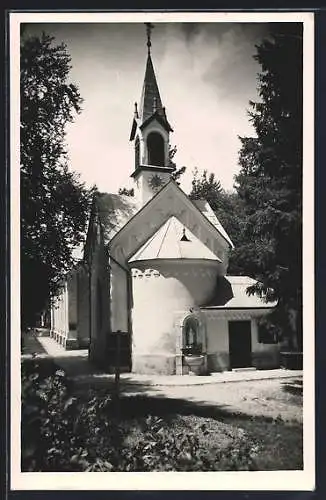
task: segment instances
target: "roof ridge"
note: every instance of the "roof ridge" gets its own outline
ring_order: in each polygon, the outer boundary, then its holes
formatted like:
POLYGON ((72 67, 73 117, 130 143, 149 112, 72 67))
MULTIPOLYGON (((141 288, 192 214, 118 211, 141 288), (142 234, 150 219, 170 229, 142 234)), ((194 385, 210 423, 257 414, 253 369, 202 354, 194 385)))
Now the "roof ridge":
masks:
MULTIPOLYGON (((167 227, 165 232, 162 238, 161 243, 158 250, 156 257, 158 257, 163 245, 163 243, 165 239, 166 235, 171 224, 171 221, 172 217, 171 217, 165 222, 167 223, 167 227)), ((165 225, 161 226, 164 227, 164 226, 165 225)), ((156 232, 155 234, 157 234, 156 232)))

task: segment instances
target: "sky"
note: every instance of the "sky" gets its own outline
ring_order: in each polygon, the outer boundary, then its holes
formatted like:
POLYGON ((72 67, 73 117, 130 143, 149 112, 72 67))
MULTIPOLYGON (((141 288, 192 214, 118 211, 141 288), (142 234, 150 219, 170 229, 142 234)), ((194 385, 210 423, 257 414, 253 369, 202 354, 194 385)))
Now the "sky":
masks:
MULTIPOLYGON (((194 170, 214 172, 224 189, 233 190, 234 176, 239 170, 238 153, 241 144, 237 136, 246 136, 255 134, 247 116, 250 100, 257 100, 257 77, 260 67, 253 57, 256 51, 255 47, 267 34, 267 23, 155 23, 152 33, 152 58, 163 105, 166 109, 168 119, 174 131, 170 138, 170 145, 178 147, 174 160, 178 167, 186 166, 186 172, 181 179, 181 187, 189 193, 194 170)), ((67 143, 71 169, 79 173, 88 186, 96 184, 100 191, 117 192, 120 187, 132 187, 133 180, 129 177, 134 168, 134 146, 129 140, 135 102, 140 100, 147 56, 146 29, 143 23, 35 23, 27 25, 26 34, 37 34, 43 31, 54 36, 57 43, 64 42, 71 57, 70 81, 77 84, 83 100, 82 111, 67 128, 67 143)))

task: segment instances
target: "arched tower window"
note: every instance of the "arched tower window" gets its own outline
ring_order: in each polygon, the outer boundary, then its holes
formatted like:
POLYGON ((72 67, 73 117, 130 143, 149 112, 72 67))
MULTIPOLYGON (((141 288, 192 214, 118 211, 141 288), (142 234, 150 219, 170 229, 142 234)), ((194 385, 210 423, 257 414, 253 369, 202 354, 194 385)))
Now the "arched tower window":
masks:
POLYGON ((136 170, 138 166, 139 168, 140 162, 140 142, 138 137, 136 137, 135 144, 135 168, 136 170))
POLYGON ((163 137, 157 132, 152 132, 148 135, 147 140, 148 162, 148 164, 158 166, 165 166, 164 141, 163 137))

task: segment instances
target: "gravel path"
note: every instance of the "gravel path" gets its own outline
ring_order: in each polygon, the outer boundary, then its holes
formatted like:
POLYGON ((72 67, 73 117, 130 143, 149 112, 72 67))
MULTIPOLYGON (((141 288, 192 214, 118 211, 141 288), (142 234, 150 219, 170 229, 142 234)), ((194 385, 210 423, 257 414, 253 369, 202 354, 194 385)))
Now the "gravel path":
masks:
MULTIPOLYGON (((243 413, 254 416, 268 416, 274 418, 280 417, 284 420, 295 420, 302 423, 302 372, 295 372, 284 370, 258 371, 242 373, 225 372, 224 381, 222 373, 215 377, 189 377, 186 383, 186 377, 182 377, 182 382, 178 382, 177 377, 162 377, 138 376, 131 374, 121 374, 121 394, 126 395, 138 395, 182 400, 209 407, 217 407, 228 411, 243 413), (253 379, 243 381, 240 377, 253 379), (263 379, 257 379, 260 375, 263 379)), ((114 375, 105 374, 90 365, 87 358, 87 351, 66 351, 53 340, 48 337, 38 338, 30 335, 30 345, 26 346, 29 356, 31 351, 36 352, 41 357, 45 356, 53 359, 67 374, 76 383, 76 392, 83 393, 89 388, 113 390, 114 384, 114 375)))
POLYGON ((303 418, 302 411, 302 395, 300 394, 302 389, 302 377, 284 380, 279 379, 247 381, 243 382, 217 384, 215 385, 211 384, 203 386, 171 387, 173 386, 161 387, 154 387, 146 391, 146 395, 159 396, 170 398, 183 399, 191 402, 210 406, 218 406, 228 411, 244 413, 248 415, 257 416, 268 416, 274 418, 280 417, 284 420, 295 420, 301 423, 303 418))

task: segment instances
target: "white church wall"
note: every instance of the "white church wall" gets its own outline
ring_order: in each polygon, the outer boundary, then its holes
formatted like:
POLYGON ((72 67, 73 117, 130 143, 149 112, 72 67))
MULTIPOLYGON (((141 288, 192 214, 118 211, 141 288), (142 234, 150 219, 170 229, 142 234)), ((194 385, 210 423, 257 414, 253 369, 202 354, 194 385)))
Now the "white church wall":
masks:
POLYGON ((78 348, 77 333, 77 274, 74 270, 69 276, 67 282, 67 296, 68 306, 67 310, 68 316, 67 320, 68 324, 68 330, 66 336, 64 346, 65 344, 66 349, 74 349, 78 348))
POLYGON ((110 263, 111 269, 110 291, 111 299, 111 331, 115 332, 119 330, 123 332, 128 332, 128 295, 127 272, 111 259, 110 263))
MULTIPOLYGON (((142 205, 146 204, 156 193, 155 189, 152 188, 150 184, 151 177, 153 176, 153 172, 146 170, 142 170, 137 177, 135 181, 135 196, 138 201, 142 205)), ((170 173, 168 172, 161 171, 157 173, 162 179, 162 186, 167 183, 170 179, 170 173)))
POLYGON ((166 261, 161 261, 151 268, 150 262, 142 266, 138 263, 139 269, 132 269, 133 304, 132 317, 132 339, 133 371, 147 373, 151 372, 170 373, 175 373, 175 357, 178 353, 176 346, 180 328, 176 324, 175 311, 184 311, 185 316, 191 308, 208 299, 214 290, 216 278, 216 271, 210 270, 204 265, 181 262, 173 263, 166 261))
POLYGON ((52 306, 51 321, 51 330, 50 334, 59 344, 65 345, 65 341, 67 337, 69 331, 68 314, 68 296, 67 283, 65 283, 57 297, 55 298, 52 306))
POLYGON ((222 371, 229 369, 229 347, 228 324, 227 319, 219 319, 218 317, 210 316, 206 316, 207 345, 207 366, 209 372, 222 371))

